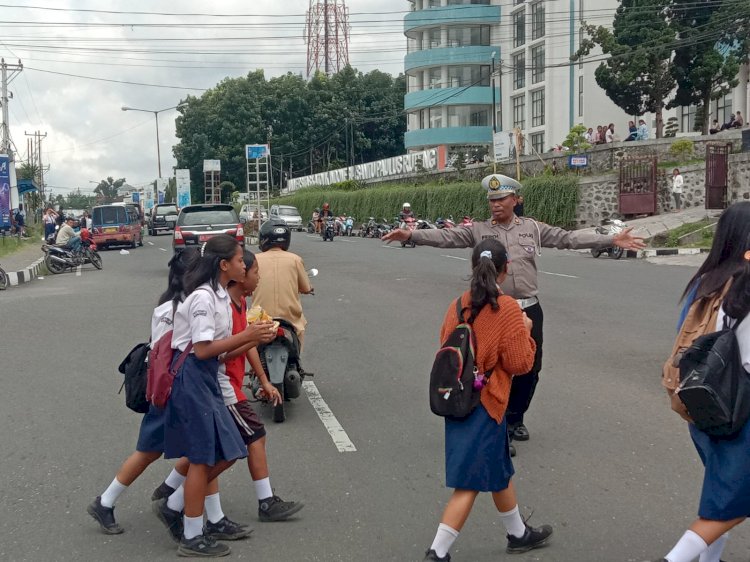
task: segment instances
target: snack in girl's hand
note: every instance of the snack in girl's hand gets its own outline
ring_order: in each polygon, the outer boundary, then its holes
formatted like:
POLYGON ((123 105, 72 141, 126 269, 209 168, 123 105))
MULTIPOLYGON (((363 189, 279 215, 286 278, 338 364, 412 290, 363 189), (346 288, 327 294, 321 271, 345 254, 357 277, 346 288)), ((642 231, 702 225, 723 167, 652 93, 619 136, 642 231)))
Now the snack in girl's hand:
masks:
POLYGON ((272 316, 271 316, 264 310, 259 306, 255 306, 247 310, 247 319, 248 323, 263 322, 272 322, 272 328, 274 331, 278 329, 280 325, 278 321, 274 321, 272 316))

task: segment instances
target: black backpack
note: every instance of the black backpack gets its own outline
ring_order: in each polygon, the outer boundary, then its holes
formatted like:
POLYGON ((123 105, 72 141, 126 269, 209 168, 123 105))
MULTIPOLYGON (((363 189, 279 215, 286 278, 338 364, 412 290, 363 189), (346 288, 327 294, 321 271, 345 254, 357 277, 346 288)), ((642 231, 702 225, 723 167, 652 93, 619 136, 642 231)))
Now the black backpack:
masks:
POLYGON ((117 370, 124 375, 123 383, 118 393, 125 389, 125 396, 126 406, 133 411, 140 413, 146 413, 149 409, 149 403, 146 398, 147 379, 148 357, 150 346, 148 343, 140 343, 133 348, 119 366, 117 370))
POLYGON ((680 384, 677 390, 677 395, 685 405, 688 413, 697 428, 711 436, 720 437, 731 437, 740 431, 750 416, 750 376, 743 366, 736 335, 736 331, 741 321, 730 328, 725 316, 723 329, 697 338, 685 352, 679 362, 680 376, 680 384))
POLYGON ((476 337, 471 325, 465 321, 460 296, 455 303, 459 323, 442 344, 436 355, 430 375, 429 394, 431 411, 438 416, 461 419, 467 417, 479 403, 482 386, 490 373, 481 376, 475 364, 476 356, 476 337), (482 381, 475 386, 475 380, 482 381))

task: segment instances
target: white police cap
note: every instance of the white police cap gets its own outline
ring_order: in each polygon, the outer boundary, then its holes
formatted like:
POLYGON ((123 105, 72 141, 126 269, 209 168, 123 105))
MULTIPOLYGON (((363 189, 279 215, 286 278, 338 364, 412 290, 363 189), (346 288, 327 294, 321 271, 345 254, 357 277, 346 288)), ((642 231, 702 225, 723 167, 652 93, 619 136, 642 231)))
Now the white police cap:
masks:
POLYGON ((522 187, 519 182, 507 176, 500 174, 492 174, 482 179, 482 186, 487 192, 487 199, 499 199, 507 196, 516 194, 522 187))

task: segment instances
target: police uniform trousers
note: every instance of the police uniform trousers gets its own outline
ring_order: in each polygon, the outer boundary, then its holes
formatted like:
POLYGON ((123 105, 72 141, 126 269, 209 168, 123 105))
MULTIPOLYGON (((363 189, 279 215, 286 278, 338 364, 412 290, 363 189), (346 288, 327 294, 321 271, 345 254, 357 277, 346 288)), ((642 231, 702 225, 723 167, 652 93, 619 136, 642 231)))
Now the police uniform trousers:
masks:
POLYGON ((173 382, 172 390, 166 409, 164 458, 174 458, 187 457, 191 464, 204 464, 213 466, 222 460, 230 461, 247 457, 247 448, 224 402, 217 378, 218 370, 218 362, 216 358, 201 360, 189 353, 173 382))
POLYGON ((507 422, 509 430, 523 422, 525 413, 528 409, 532 399, 538 382, 542 364, 543 332, 543 323, 544 317, 541 305, 537 303, 523 310, 533 322, 531 335, 536 343, 536 350, 534 364, 531 370, 526 374, 513 377, 506 415, 507 422))

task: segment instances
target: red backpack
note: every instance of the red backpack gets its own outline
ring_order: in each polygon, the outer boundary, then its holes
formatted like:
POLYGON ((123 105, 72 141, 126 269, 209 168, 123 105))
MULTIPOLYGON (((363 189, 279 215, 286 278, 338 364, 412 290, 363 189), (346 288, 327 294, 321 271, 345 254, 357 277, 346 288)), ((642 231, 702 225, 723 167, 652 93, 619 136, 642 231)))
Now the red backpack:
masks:
POLYGON ((166 333, 156 342, 152 344, 149 354, 147 376, 146 400, 158 408, 164 408, 170 396, 174 379, 191 350, 193 346, 192 342, 188 343, 184 351, 173 365, 174 350, 172 346, 172 339, 173 329, 166 333))

